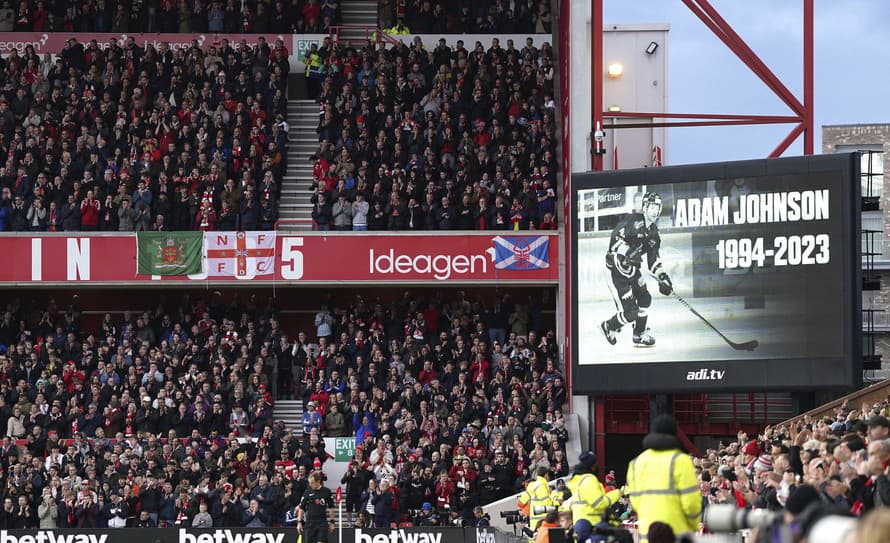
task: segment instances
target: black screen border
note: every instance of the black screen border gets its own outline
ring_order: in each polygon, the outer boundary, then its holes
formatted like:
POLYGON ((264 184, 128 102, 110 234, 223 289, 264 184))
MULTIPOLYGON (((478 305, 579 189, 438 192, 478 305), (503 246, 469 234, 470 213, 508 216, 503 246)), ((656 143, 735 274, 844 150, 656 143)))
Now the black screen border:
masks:
POLYGON ((600 172, 572 173, 571 204, 571 305, 571 354, 573 394, 579 394, 783 391, 858 388, 862 381, 861 250, 861 187, 859 177, 859 152, 837 154, 739 161, 600 172), (578 213, 579 190, 640 185, 652 186, 683 182, 837 172, 841 184, 842 226, 843 313, 838 324, 844 327, 844 348, 840 357, 817 359, 798 358, 649 363, 579 364, 578 251, 579 218, 578 213), (725 377, 718 381, 686 380, 687 373, 704 369, 726 371, 725 377))

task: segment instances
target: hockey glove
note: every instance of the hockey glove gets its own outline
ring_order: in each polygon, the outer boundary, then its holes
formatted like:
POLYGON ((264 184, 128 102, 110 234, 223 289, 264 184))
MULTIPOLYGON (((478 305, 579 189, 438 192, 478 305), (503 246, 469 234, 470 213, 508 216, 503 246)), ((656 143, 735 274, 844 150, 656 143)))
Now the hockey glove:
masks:
POLYGON ((663 272, 658 275, 659 289, 660 293, 665 296, 669 296, 673 291, 673 286, 669 276, 663 272))

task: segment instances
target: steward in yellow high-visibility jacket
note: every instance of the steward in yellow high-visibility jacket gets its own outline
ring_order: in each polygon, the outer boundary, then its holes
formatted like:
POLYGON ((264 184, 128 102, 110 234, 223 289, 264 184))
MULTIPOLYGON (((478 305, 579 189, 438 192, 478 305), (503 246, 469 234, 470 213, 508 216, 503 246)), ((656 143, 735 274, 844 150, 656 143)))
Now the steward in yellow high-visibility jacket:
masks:
POLYGON ((536 529, 538 522, 546 518, 547 514, 546 508, 554 506, 551 496, 551 491, 549 487, 549 469, 542 467, 537 470, 537 477, 528 484, 517 500, 517 505, 524 515, 529 516, 529 526, 532 530, 536 529))
POLYGON ((561 509, 565 511, 572 511, 573 522, 583 519, 588 520, 594 526, 601 522, 605 521, 610 507, 621 499, 621 490, 606 491, 594 472, 596 468, 596 455, 591 451, 586 451, 579 456, 579 462, 573 468, 573 476, 567 481, 567 486, 571 492, 571 497, 563 503, 561 509))
POLYGON ((638 529, 642 540, 646 539, 650 524, 657 521, 669 524, 676 534, 698 530, 700 525, 702 497, 692 461, 688 454, 682 450, 677 434, 677 424, 674 418, 668 415, 661 415, 652 422, 652 432, 643 439, 644 452, 629 463, 627 475, 627 492, 632 506, 638 516, 638 529))

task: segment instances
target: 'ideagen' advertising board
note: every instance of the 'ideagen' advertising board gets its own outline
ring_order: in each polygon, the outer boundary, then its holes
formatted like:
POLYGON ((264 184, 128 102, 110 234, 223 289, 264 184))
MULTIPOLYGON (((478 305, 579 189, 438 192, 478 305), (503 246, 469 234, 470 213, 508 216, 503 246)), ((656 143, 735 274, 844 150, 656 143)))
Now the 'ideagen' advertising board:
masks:
POLYGON ((573 177, 573 333, 574 393, 611 392, 669 392, 697 390, 774 390, 850 386, 857 382, 861 358, 859 186, 857 156, 848 154, 578 174, 573 177))

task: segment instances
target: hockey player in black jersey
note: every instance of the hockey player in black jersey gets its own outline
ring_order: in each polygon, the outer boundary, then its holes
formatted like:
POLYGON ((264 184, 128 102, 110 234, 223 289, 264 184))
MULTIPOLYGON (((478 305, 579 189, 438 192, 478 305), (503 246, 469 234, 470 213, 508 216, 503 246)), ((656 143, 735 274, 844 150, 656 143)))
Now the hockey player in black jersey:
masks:
POLYGON ((642 213, 634 212, 623 218, 612 232, 606 257, 606 266, 610 270, 612 281, 621 305, 621 310, 599 325, 606 340, 614 346, 617 341, 617 335, 625 325, 633 324, 633 344, 638 347, 652 347, 655 343, 655 339, 647 330, 647 311, 651 304, 652 298, 640 269, 644 256, 649 269, 658 280, 660 293, 668 297, 673 290, 673 285, 660 260, 659 254, 661 242, 657 221, 661 213, 662 201, 660 194, 648 191, 643 197, 641 204, 642 213))

